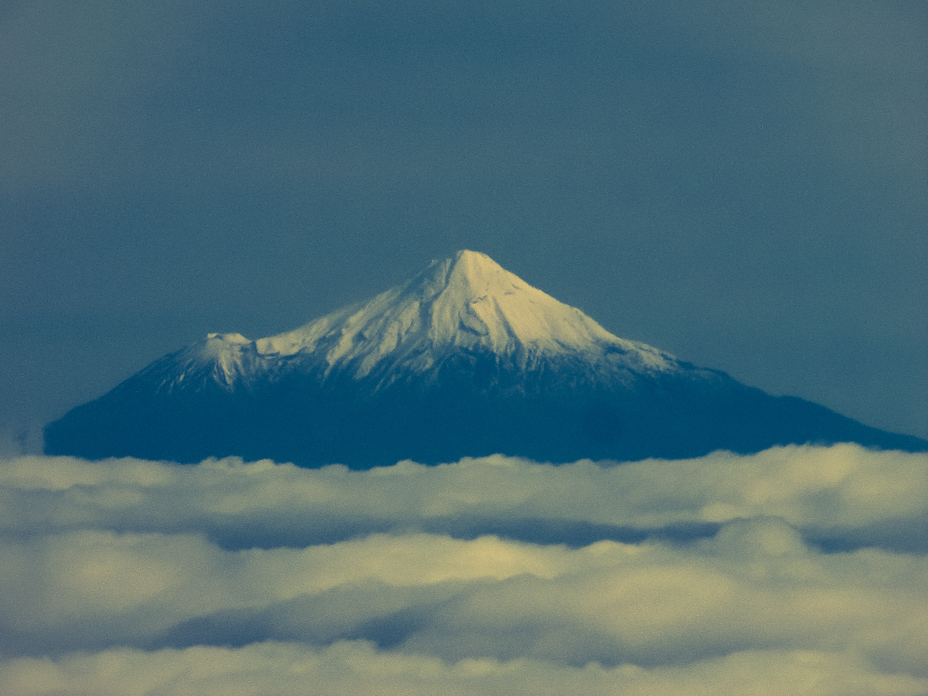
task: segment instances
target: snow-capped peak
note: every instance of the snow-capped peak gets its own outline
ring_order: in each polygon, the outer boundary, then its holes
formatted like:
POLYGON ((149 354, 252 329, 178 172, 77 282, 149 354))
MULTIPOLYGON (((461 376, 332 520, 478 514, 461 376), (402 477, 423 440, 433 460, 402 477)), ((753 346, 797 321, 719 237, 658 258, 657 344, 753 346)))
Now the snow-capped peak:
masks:
POLYGON ((258 355, 268 360, 312 355, 325 361, 327 372, 348 367, 356 378, 388 366, 419 372, 428 371, 448 350, 459 349, 494 353, 524 366, 540 357, 578 353, 594 363, 608 353, 612 364, 620 357, 626 367, 639 370, 668 370, 677 364, 672 356, 640 343, 619 339, 576 308, 565 305, 506 271, 485 254, 464 250, 447 259, 435 261, 424 271, 412 279, 369 300, 314 320, 299 329, 254 342, 258 355))

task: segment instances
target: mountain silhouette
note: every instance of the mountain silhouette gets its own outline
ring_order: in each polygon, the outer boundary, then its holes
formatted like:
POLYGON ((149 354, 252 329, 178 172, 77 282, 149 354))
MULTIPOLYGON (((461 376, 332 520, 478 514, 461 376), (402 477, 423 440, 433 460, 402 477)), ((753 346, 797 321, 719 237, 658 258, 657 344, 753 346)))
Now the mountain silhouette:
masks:
POLYGON ((416 277, 369 300, 323 316, 293 331, 251 342, 240 334, 210 334, 204 340, 161 358, 95 401, 79 406, 45 428, 46 453, 97 459, 126 456, 194 463, 209 457, 238 456, 248 460, 269 458, 308 467, 339 463, 358 470, 408 459, 430 464, 498 453, 558 463, 582 459, 626 461, 648 458, 689 458, 721 449, 746 454, 782 444, 853 442, 875 448, 927 451, 928 441, 874 429, 798 397, 775 397, 740 383, 723 372, 693 366, 651 346, 615 337, 586 315, 532 287, 481 253, 461 250, 451 258, 434 262, 416 277))

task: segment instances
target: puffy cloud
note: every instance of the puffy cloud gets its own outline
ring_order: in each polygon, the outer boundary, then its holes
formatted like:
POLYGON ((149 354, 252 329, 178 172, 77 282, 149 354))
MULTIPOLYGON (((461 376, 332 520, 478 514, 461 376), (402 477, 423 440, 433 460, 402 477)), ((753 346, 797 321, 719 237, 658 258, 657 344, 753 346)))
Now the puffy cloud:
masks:
POLYGON ((615 466, 584 462, 558 467, 497 456, 426 468, 410 462, 359 473, 335 466, 313 471, 269 462, 208 461, 196 466, 129 460, 90 462, 69 458, 19 457, 0 464, 0 685, 3 693, 297 693, 308 684, 325 693, 616 693, 751 693, 918 694, 928 692, 928 562, 924 542, 928 456, 840 447, 788 447, 744 457, 723 453, 683 462, 651 461, 615 466))
POLYGON ((200 647, 149 652, 127 649, 109 650, 95 655, 77 654, 58 659, 21 658, 0 664, 0 685, 7 696, 36 696, 52 693, 63 696, 76 696, 91 693, 116 693, 126 696, 165 694, 208 696, 302 696, 308 692, 343 696, 375 693, 387 696, 463 696, 475 693, 504 696, 523 694, 561 696, 566 693, 582 696, 675 694, 679 696, 741 696, 746 693, 762 696, 920 696, 928 689, 928 681, 903 674, 882 673, 863 662, 838 653, 809 651, 747 651, 679 667, 642 668, 630 665, 608 668, 595 664, 573 667, 532 660, 463 660, 452 664, 423 655, 380 652, 368 643, 353 641, 316 649, 296 643, 269 642, 240 648, 200 647))
POLYGON ((850 444, 831 447, 781 447, 745 457, 724 452, 686 461, 646 461, 607 467, 588 461, 558 467, 498 456, 428 467, 409 462, 361 473, 337 465, 311 471, 267 461, 247 464, 233 458, 187 467, 128 459, 93 463, 67 458, 21 457, 0 466, 0 528, 10 535, 91 527, 123 531, 172 533, 197 530, 226 547, 304 545, 375 532, 417 529, 461 537, 492 533, 527 540, 582 544, 605 538, 632 542, 657 532, 676 537, 715 533, 719 524, 739 518, 780 517, 815 541, 846 547, 877 544, 903 550, 928 549, 928 458, 923 454, 872 452, 850 444))

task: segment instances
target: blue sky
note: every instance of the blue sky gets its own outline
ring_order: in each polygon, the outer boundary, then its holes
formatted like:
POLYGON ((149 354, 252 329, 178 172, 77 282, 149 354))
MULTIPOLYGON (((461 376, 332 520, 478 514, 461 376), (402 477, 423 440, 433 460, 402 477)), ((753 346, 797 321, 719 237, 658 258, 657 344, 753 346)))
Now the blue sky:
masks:
POLYGON ((527 282, 583 310, 620 337, 640 340, 769 391, 803 396, 874 426, 928 437, 928 143, 928 9, 923 2, 504 2, 149 2, 19 0, 0 7, 0 327, 0 428, 35 447, 38 426, 110 388, 157 357, 216 331, 238 331, 253 339, 291 329, 346 302, 365 299, 463 247, 483 251, 527 282))

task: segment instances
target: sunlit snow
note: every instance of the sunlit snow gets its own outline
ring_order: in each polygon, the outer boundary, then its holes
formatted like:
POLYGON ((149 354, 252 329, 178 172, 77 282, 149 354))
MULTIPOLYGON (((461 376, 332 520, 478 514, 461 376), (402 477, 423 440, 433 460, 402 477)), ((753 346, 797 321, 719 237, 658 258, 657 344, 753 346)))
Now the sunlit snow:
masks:
POLYGON ((247 379, 250 370, 273 369, 282 359, 295 360, 311 355, 324 358, 329 372, 347 368, 358 378, 365 376, 384 361, 390 361, 391 369, 418 372, 428 371, 445 350, 483 350, 505 357, 523 366, 541 357, 574 353, 588 363, 650 371, 670 371, 678 369, 675 357, 647 345, 614 336, 576 308, 565 305, 506 271, 485 254, 464 250, 447 259, 436 261, 414 278, 362 303, 343 308, 292 331, 248 343, 240 334, 210 335, 206 342, 197 345, 197 354, 217 361, 227 382, 237 374, 247 379))

